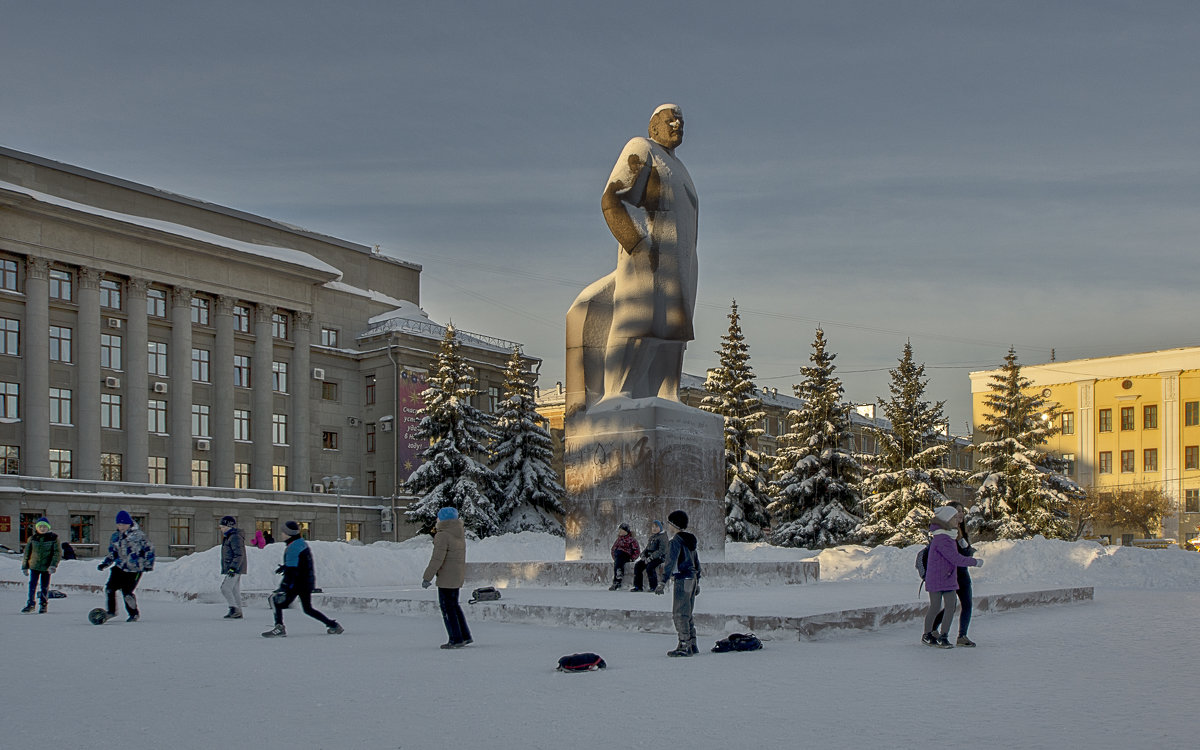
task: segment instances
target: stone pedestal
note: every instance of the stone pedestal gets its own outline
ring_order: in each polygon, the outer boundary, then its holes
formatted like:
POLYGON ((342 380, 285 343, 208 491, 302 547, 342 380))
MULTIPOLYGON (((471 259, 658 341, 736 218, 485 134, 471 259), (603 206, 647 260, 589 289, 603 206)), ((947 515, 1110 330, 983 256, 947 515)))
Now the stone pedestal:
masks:
POLYGON ((698 537, 701 562, 725 560, 723 418, 667 399, 647 398, 605 401, 568 417, 565 427, 565 476, 567 493, 566 560, 611 560, 610 551, 619 523, 629 523, 640 544, 646 543, 648 526, 653 519, 665 521, 671 510, 682 509, 689 515, 689 531, 698 537))

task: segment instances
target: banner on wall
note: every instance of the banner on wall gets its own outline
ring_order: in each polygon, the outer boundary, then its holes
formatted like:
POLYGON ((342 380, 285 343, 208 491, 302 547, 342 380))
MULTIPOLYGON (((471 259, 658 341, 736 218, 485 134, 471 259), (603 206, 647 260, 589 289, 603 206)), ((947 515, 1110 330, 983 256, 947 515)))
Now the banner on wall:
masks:
POLYGON ((395 429, 397 433, 399 471, 401 483, 422 463, 421 454, 428 446, 428 441, 417 437, 417 432, 422 416, 421 412, 424 406, 422 394, 428 387, 427 380, 429 374, 425 371, 403 369, 397 384, 399 412, 396 416, 395 429))

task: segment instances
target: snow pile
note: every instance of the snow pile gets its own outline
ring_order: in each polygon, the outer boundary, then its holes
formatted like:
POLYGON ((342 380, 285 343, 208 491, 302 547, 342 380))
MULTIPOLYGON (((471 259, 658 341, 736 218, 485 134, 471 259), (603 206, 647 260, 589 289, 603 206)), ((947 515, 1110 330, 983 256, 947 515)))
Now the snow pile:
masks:
MULTIPOLYGON (((986 567, 972 573, 978 586, 1015 588, 1074 586, 1200 591, 1200 554, 1181 550, 1157 550, 1035 538, 1031 540, 986 542, 977 545, 986 567)), ((318 586, 329 589, 413 586, 419 583, 432 547, 431 538, 423 536, 399 542, 379 542, 367 545, 312 541, 318 586)), ((775 547, 762 543, 728 544, 728 562, 775 562, 818 558, 823 583, 914 584, 918 581, 913 562, 919 548, 845 546, 818 551, 775 547)), ((175 560, 161 562, 144 578, 143 587, 188 593, 212 593, 218 590, 221 578, 218 547, 175 560)), ((469 562, 563 561, 564 539, 550 534, 526 532, 468 541, 469 562)), ((248 547, 248 573, 243 580, 244 590, 273 590, 280 578, 273 572, 281 562, 285 545, 278 543, 262 549, 248 547)), ((56 584, 103 584, 108 574, 96 571, 97 560, 63 561, 53 579, 56 584)), ((0 580, 21 580, 19 556, 0 555, 0 580)))

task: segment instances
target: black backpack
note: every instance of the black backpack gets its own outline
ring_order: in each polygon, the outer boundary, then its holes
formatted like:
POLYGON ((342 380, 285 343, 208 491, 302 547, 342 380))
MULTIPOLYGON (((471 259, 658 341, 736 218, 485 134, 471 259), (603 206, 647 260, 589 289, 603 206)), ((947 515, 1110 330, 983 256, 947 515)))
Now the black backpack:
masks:
POLYGON ((921 580, 925 580, 927 568, 929 551, 929 545, 927 544, 919 551, 916 559, 915 566, 921 580))
POLYGON ((480 601, 493 601, 501 599, 501 592, 494 587, 489 586, 474 589, 468 602, 470 605, 480 601))
POLYGON ((606 661, 596 653, 584 652, 563 656, 558 661, 557 671, 566 672, 582 672, 593 671, 606 668, 606 661))
POLYGON ((734 633, 725 638, 718 640, 712 649, 713 652, 720 653, 736 651, 750 651, 762 649, 763 645, 758 637, 752 633, 746 634, 734 633))

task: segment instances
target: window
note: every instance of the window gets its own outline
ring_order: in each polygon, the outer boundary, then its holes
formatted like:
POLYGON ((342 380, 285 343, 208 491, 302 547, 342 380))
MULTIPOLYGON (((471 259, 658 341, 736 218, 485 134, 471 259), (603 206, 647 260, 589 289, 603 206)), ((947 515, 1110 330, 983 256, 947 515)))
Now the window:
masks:
POLYGON ((376 423, 370 423, 366 425, 365 432, 365 451, 368 453, 372 453, 376 451, 376 423))
POLYGON ((18 266, 15 260, 5 258, 0 260, 0 288, 10 291, 18 291, 18 266))
POLYGON ((377 495, 377 473, 374 471, 366 471, 366 494, 372 496, 377 495))
POLYGON ((123 481, 122 455, 113 453, 102 453, 100 457, 101 477, 102 481, 123 481))
POLYGON ((277 362, 272 362, 272 390, 279 393, 288 393, 288 363, 275 361, 277 362))
POLYGON ((320 340, 322 345, 330 347, 339 347, 339 331, 336 329, 321 327, 320 340))
POLYGON ((148 432, 158 434, 167 434, 167 402, 163 400, 152 399, 148 401, 148 432))
POLYGON ((288 315, 285 313, 277 312, 272 314, 271 318, 272 334, 273 338, 284 340, 288 340, 288 315))
POLYGON ((1154 472, 1158 471, 1158 450, 1154 448, 1150 448, 1148 449, 1144 449, 1143 456, 1144 471, 1149 472, 1154 472))
POLYGON ((167 478, 167 458, 160 456, 148 456, 148 481, 152 484, 166 484, 167 478))
POLYGON ((22 512, 19 516, 19 540, 22 545, 26 543, 33 534, 36 533, 35 526, 37 520, 47 514, 43 511, 34 511, 30 512, 22 512))
POLYGON ((1158 405, 1145 405, 1143 408, 1143 429, 1158 429, 1158 405))
POLYGON ((148 344, 148 374, 166 377, 168 373, 167 342, 150 341, 148 344))
POLYGON ((93 544, 94 540, 95 515, 81 515, 72 515, 70 518, 70 533, 69 535, 70 543, 79 544, 93 544))
POLYGON ((487 390, 487 411, 494 413, 499 410, 500 396, 500 391, 499 387, 493 386, 489 386, 487 390))
POLYGON ((11 445, 0 445, 0 474, 17 475, 20 473, 20 465, 19 456, 20 450, 19 446, 11 445))
POLYGON ((120 335, 105 334, 101 334, 100 357, 100 361, 101 367, 116 370, 122 370, 122 339, 120 335))
POLYGON ((235 305, 233 309, 234 329, 237 332, 248 333, 250 325, 250 311, 249 307, 242 305, 235 305))
POLYGON ((191 546, 191 517, 181 516, 171 516, 169 520, 169 532, 170 545, 177 546, 191 546))
POLYGON ((257 531, 262 531, 264 535, 273 535, 273 521, 269 520, 256 520, 255 525, 257 531))
POLYGON ((1185 492, 1185 512, 1190 513, 1200 513, 1200 489, 1187 489, 1185 492))
POLYGON ((192 297, 190 304, 191 322, 197 325, 210 326, 210 300, 200 297, 192 297))
POLYGON ((1133 473, 1135 470, 1135 465, 1134 450, 1123 450, 1121 453, 1121 473, 1133 473))
POLYGON ((1200 446, 1194 445, 1189 446, 1185 446, 1185 470, 1195 470, 1200 469, 1200 446))
POLYGON ((1112 432, 1112 409, 1100 409, 1098 412, 1098 432, 1112 432))
POLYGON ((211 355, 210 351, 204 349, 194 348, 191 351, 192 359, 191 363, 192 373, 192 379, 194 382, 207 383, 211 382, 210 371, 210 359, 211 355))
POLYGON ((69 389, 49 388, 50 408, 50 423, 55 424, 69 425, 72 424, 71 417, 72 391, 69 389))
POLYGON ((1134 407, 1121 407, 1120 412, 1120 427, 1121 431, 1131 431, 1135 429, 1134 416, 1134 407))
POLYGON ((345 533, 344 535, 345 541, 355 541, 361 539, 361 523, 357 522, 345 522, 345 533))
POLYGON ((100 408, 101 426, 105 428, 117 429, 121 429, 122 425, 121 418, 121 406, 122 398, 119 394, 102 393, 100 397, 100 408))
POLYGON ((117 310, 122 309, 122 287, 120 281, 113 279, 105 278, 100 281, 100 303, 102 308, 117 310))
POLYGON ((242 410, 238 409, 233 411, 234 440, 246 441, 250 441, 250 412, 247 410, 242 410))
POLYGON ((1061 416, 1061 433, 1064 435, 1071 435, 1075 433, 1074 416, 1073 412, 1064 412, 1061 416))
POLYGON ((248 489, 250 482, 250 463, 234 463, 234 487, 238 489, 248 489))
MULTIPOLYGON (((287 491, 287 467, 284 465, 272 465, 272 489, 276 491, 287 491)), ((302 523, 302 530, 307 524, 302 523)))
POLYGON ((10 382, 0 382, 0 417, 15 419, 19 419, 19 384, 10 382))
POLYGON ((1075 473, 1075 454, 1071 453, 1063 453, 1062 460, 1066 463, 1063 469, 1063 473, 1068 476, 1073 476, 1075 473))
POLYGON ((72 329, 68 327, 50 326, 49 333, 50 361, 72 363, 72 329))
POLYGON ((1200 401, 1185 402, 1185 426, 1195 426, 1200 425, 1200 401))
POLYGON ((71 272, 59 269, 50 269, 49 274, 49 298, 70 301, 73 299, 73 277, 71 272))
POLYGON ((50 457, 50 477, 58 479, 68 479, 72 478, 72 450, 52 449, 49 451, 50 457))
POLYGON ((1098 472, 1101 474, 1112 474, 1112 451, 1101 451, 1098 456, 1098 472))
POLYGON ((272 414, 272 440, 275 445, 287 445, 287 415, 281 414, 272 414))
POLYGON ((210 485, 210 462, 206 459, 193 459, 191 462, 192 486, 198 486, 205 487, 210 485))
POLYGON ((374 375, 366 376, 365 387, 365 405, 372 405, 376 403, 376 379, 374 375))
POLYGON ((338 450, 338 433, 330 431, 322 431, 322 445, 324 450, 338 450))
POLYGON ((251 387, 250 357, 241 355, 234 355, 234 386, 247 388, 251 387))
POLYGON ((323 400, 336 401, 338 400, 338 384, 334 382, 324 381, 321 387, 321 397, 323 400))
POLYGON ((210 405, 192 404, 191 410, 192 414, 192 437, 210 437, 210 405))
POLYGON ((150 288, 146 292, 147 306, 147 315, 151 317, 166 318, 166 291, 162 289, 150 288))
POLYGON ((20 321, 16 319, 0 318, 0 354, 4 354, 20 356, 20 321))

